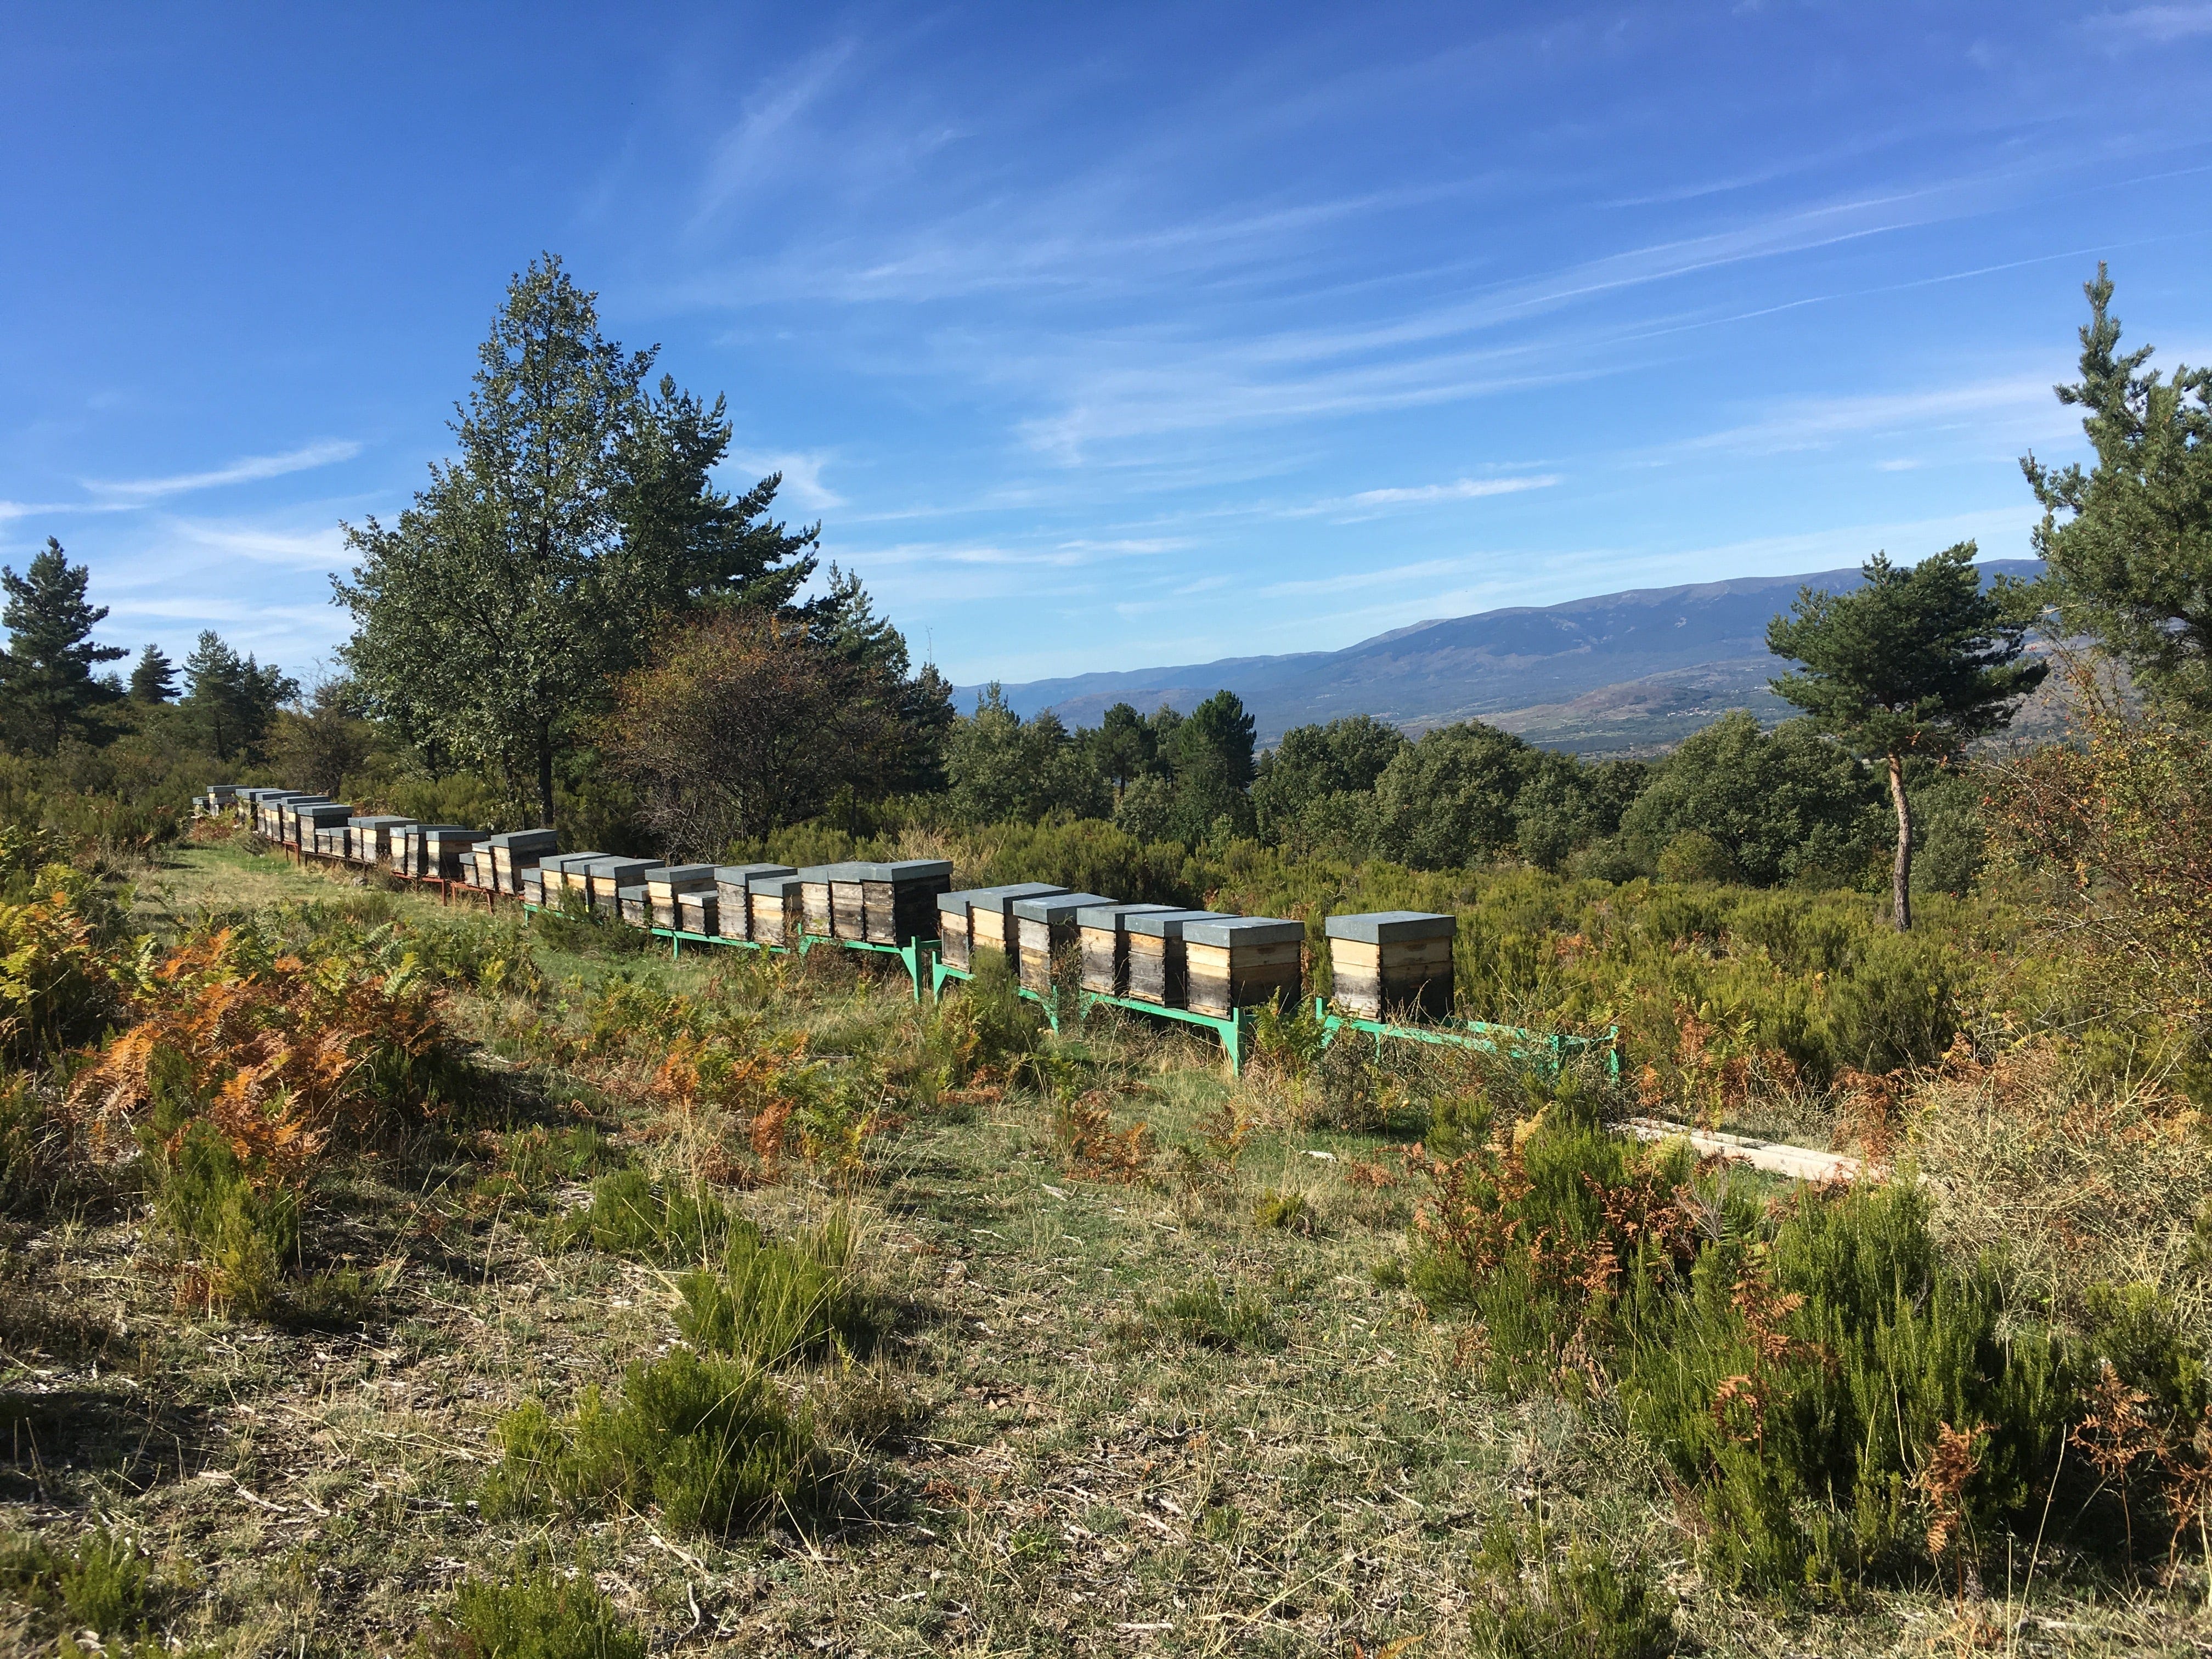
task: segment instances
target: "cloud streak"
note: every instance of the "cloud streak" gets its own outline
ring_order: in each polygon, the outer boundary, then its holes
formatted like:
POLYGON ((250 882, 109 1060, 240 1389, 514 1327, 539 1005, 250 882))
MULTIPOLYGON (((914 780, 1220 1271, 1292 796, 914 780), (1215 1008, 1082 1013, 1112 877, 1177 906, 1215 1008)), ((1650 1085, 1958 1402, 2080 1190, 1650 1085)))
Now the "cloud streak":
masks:
POLYGON ((184 493, 277 477, 349 459, 361 452, 362 446, 355 441, 324 441, 275 455, 246 457, 222 468, 199 472, 129 481, 82 480, 84 489, 105 501, 131 504, 143 503, 184 493))

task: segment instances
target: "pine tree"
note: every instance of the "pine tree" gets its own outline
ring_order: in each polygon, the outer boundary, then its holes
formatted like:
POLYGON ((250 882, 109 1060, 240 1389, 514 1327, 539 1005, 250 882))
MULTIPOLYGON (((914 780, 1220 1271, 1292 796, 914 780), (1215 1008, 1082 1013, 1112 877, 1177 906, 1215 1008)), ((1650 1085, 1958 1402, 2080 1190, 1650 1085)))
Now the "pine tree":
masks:
POLYGON ((209 749, 220 760, 258 757, 279 708, 299 695, 298 684, 273 664, 262 667, 251 655, 242 658, 213 630, 202 631, 184 667, 188 690, 182 704, 209 749))
POLYGON ((176 695, 176 670, 157 643, 147 643, 131 676, 128 692, 132 700, 142 703, 161 704, 173 701, 176 695))
POLYGON ((2083 428, 2097 452, 2094 470, 2045 468, 2030 453, 2021 464, 2045 513, 2034 542, 2051 570, 2051 588, 2067 631, 2094 634, 2154 694, 2200 720, 2212 716, 2212 369, 2178 367, 2170 382, 2144 369, 2151 347, 2118 356, 2121 325, 2108 312, 2113 289, 2101 262, 2095 282, 2085 285, 2093 317, 2081 330, 2081 382, 2055 388, 2060 402, 2086 410, 2083 428))
POLYGON ((1904 778, 1904 760, 1915 756, 1938 763, 1954 759, 1972 741, 2008 724, 2016 701, 2042 682, 2049 665, 2019 662, 2028 626, 2016 584, 2003 580, 1985 592, 1974 563, 1976 544, 1966 541, 1909 568, 1895 567, 1881 553, 1863 566, 1863 586, 1843 594, 1802 589, 1789 617, 1775 617, 1765 635, 1771 652, 1805 665, 1770 683, 1778 696, 1806 711, 1815 726, 1857 756, 1885 761, 1898 827, 1893 869, 1893 921, 1899 931, 1909 930, 1912 824, 1904 778))
POLYGON ((0 656, 0 708, 15 739, 37 752, 52 754, 66 736, 89 731, 89 712, 120 695, 111 682, 94 677, 93 665, 125 656, 125 649, 92 644, 89 632, 108 615, 106 608, 91 606, 86 599, 89 568, 69 564, 59 541, 51 538, 21 577, 10 568, 0 568, 0 584, 9 599, 0 619, 10 634, 7 651, 0 656))

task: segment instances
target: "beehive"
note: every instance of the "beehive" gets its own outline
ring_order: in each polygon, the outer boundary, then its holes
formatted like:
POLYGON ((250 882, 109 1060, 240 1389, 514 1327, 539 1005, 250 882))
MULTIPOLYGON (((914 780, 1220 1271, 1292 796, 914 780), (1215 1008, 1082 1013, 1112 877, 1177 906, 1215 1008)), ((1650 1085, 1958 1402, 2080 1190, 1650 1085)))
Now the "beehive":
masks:
POLYGON ((313 849, 319 855, 341 860, 346 857, 347 829, 341 826, 317 826, 313 829, 313 849))
POLYGON ((1078 942, 1078 914, 1085 908, 1115 902, 1095 894, 1063 894, 1019 899, 1011 906, 1018 975, 1022 987, 1040 994, 1048 994, 1053 988, 1055 960, 1062 952, 1073 951, 1078 942))
POLYGON ((970 968, 968 904, 972 894, 965 890, 936 895, 938 956, 946 965, 967 972, 970 968))
POLYGON ((795 876, 794 868, 769 862, 718 866, 714 870, 718 896, 717 917, 720 937, 747 939, 753 938, 749 884, 756 878, 795 876))
POLYGON ((353 862, 371 865, 383 865, 390 856, 390 836, 393 830, 411 822, 406 818, 386 814, 352 817, 348 824, 347 856, 353 862))
POLYGON ((327 796, 311 794, 297 794, 286 797, 279 803, 275 838, 289 845, 298 846, 301 839, 300 814, 306 807, 327 803, 327 796))
POLYGON ((1285 1013, 1295 1007, 1302 994, 1304 923, 1292 919, 1226 917, 1186 923, 1182 930, 1186 970, 1187 1006, 1194 1012, 1224 1018, 1238 1008, 1272 1004, 1285 1013))
POLYGON ((485 838, 484 832, 473 829, 437 825, 427 830, 423 838, 422 875, 448 880, 462 880, 461 856, 485 838))
POLYGON ((539 867, 544 903, 556 908, 562 906, 565 894, 574 891, 580 901, 588 906, 589 894, 587 876, 590 866, 610 855, 596 851, 584 851, 540 858, 539 867))
POLYGON ((833 872, 830 885, 830 910, 832 936, 842 939, 858 941, 866 939, 866 884, 862 877, 863 866, 855 863, 839 866, 833 872))
POLYGON ((796 871, 787 873, 757 876, 749 879, 747 886, 751 939, 762 945, 796 946, 804 931, 805 919, 802 877, 796 871))
POLYGON ((277 791, 264 796, 257 805, 257 830, 267 839, 280 842, 287 842, 289 822, 287 809, 294 804, 321 799, 306 792, 292 791, 277 791))
POLYGON ((456 874, 454 878, 465 885, 481 887, 488 884, 479 872, 480 860, 486 862, 480 848, 471 848, 461 850, 455 856, 456 874))
MULTIPOLYGON (((805 933, 825 937, 835 937, 832 884, 839 879, 848 879, 843 873, 853 866, 842 864, 802 867, 798 872, 801 883, 803 930, 805 933)), ((855 903, 858 896, 857 883, 853 884, 855 903)))
POLYGON ((950 889, 952 867, 949 860, 915 860, 861 864, 854 866, 862 887, 862 937, 870 942, 902 945, 914 939, 937 937, 937 897, 950 889))
POLYGON ((617 893, 617 915, 623 924, 641 928, 652 927, 650 891, 643 884, 621 886, 617 893))
POLYGON ((646 872, 644 884, 647 890, 652 927, 672 930, 678 927, 678 896, 699 891, 714 892, 715 886, 714 866, 700 864, 657 866, 646 872))
POLYGON ((295 818, 297 829, 297 841, 302 850, 327 855, 331 844, 325 839, 328 832, 337 831, 339 849, 336 856, 343 857, 343 837, 345 826, 355 812, 351 805, 320 800, 295 808, 295 818))
POLYGON ((538 829, 494 835, 486 841, 492 865, 489 884, 502 893, 520 893, 521 872, 536 866, 546 856, 557 853, 557 832, 550 829, 538 829))
POLYGON ((653 860, 609 857, 594 861, 586 871, 590 903, 594 911, 619 919, 621 890, 635 885, 642 894, 644 872, 655 866, 653 860))
POLYGON ((677 929, 684 933, 709 938, 717 937, 720 895, 716 889, 709 889, 684 891, 676 895, 677 929))
POLYGON ((1011 906, 1022 899, 1054 896, 1066 890, 1049 884, 1027 883, 970 890, 969 907, 969 946, 972 966, 988 951, 1008 951, 1012 945, 1011 906))
POLYGON ((1333 1000, 1357 1017, 1375 1019, 1407 1018, 1442 1018, 1450 1014, 1453 999, 1453 953, 1456 918, 1443 914, 1393 911, 1328 916, 1325 922, 1332 969, 1333 1000))
POLYGON ((1174 912, 1178 907, 1153 903, 1109 903, 1088 905, 1077 912, 1079 943, 1081 954, 1081 983, 1084 989, 1103 995, 1127 996, 1129 981, 1127 921, 1132 915, 1174 912))
POLYGON ((520 872, 520 893, 526 904, 542 907, 544 902, 544 872, 537 866, 520 872))
POLYGON ((1192 909, 1131 912, 1125 921, 1127 958, 1127 996, 1166 1006, 1184 1006, 1186 993, 1184 927, 1189 922, 1218 919, 1218 913, 1192 909))

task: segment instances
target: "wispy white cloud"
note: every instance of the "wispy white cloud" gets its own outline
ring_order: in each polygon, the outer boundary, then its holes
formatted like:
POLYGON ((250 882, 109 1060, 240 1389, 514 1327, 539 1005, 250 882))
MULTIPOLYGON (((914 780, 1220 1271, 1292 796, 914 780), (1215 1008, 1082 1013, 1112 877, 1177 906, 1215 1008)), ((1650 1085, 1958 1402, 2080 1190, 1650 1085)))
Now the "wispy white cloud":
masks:
POLYGON ((1419 486, 1380 488, 1320 502, 1304 511, 1316 513, 1428 505, 1509 495, 1552 487, 1562 482, 1562 474, 1542 474, 1497 477, 1475 479, 1462 477, 1449 483, 1419 486))
POLYGON ((834 459, 830 451, 753 453, 730 457, 723 470, 744 476, 738 489, 750 488, 752 482, 772 474, 782 475, 781 492, 803 508, 814 511, 834 509, 846 505, 846 497, 831 489, 823 479, 823 471, 834 459))
POLYGON ((2162 44, 2212 33, 2212 3, 2167 3, 2141 5, 2119 11, 2101 13, 2088 25, 2102 33, 2107 31, 2136 43, 2162 44))
POLYGON ((269 479, 346 460, 359 453, 362 446, 355 441, 324 441, 276 455, 243 458, 223 467, 201 472, 128 481, 84 480, 83 487, 102 500, 136 504, 210 488, 269 479))
MULTIPOLYGON (((2022 374, 1893 392, 1856 394, 1784 403, 1755 421, 1679 441, 1661 451, 1723 451, 1767 453, 1823 447, 1846 439, 1956 430, 2002 434, 2010 441, 2072 431, 2079 420, 2057 404, 2051 389, 2057 375, 2022 374)), ((1884 470, 1901 470, 1917 462, 1883 462, 1884 470)))
POLYGON ((855 43, 848 38, 831 44, 787 74, 778 74, 771 84, 748 103, 740 118, 722 134, 707 163, 689 228, 695 232, 703 228, 742 193, 772 175, 799 120, 817 102, 853 55, 855 43))

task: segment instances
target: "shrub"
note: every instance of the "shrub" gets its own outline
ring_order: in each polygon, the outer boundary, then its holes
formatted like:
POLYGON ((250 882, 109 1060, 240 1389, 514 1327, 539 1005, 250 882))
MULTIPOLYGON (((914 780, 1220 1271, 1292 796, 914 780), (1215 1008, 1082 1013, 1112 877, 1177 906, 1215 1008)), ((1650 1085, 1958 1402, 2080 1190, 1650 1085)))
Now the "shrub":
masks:
POLYGON ((1154 1333, 1188 1346, 1231 1352, 1279 1350, 1286 1340, 1274 1317, 1273 1307, 1266 1297, 1209 1278, 1178 1291, 1151 1307, 1146 1322, 1154 1333))
POLYGON ((696 1346, 766 1366, 835 1352, 858 1357, 869 1352, 881 1335, 882 1320, 877 1306, 854 1285, 850 1270, 854 1236, 842 1214, 798 1243, 764 1242, 750 1228, 733 1234, 720 1270, 693 1272, 678 1282, 684 1305, 677 1317, 679 1328, 696 1346))
POLYGON ((728 1250, 761 1246, 759 1231, 720 1200, 656 1184, 641 1170, 625 1168, 602 1176, 593 1182, 590 1204, 564 1224, 561 1232, 568 1242, 585 1242, 601 1250, 668 1266, 711 1263, 728 1250))
POLYGON ((587 1575, 544 1571, 514 1573, 502 1579, 470 1579, 457 1589, 453 1609, 424 1645, 428 1654, 451 1659, 643 1659, 647 1649, 642 1638, 625 1624, 587 1575))
POLYGON ((822 1484, 814 1468, 814 1441, 810 1424, 791 1415, 765 1371, 755 1365, 678 1349, 661 1360, 634 1362, 624 1372, 619 1400, 610 1404, 595 1387, 586 1390, 574 1414, 557 1421, 539 1405, 528 1405, 506 1416, 495 1433, 503 1455, 487 1482, 485 1501, 495 1512, 531 1514, 550 1508, 574 1513, 602 1513, 611 1505, 658 1504, 669 1527, 680 1532, 725 1535, 763 1524, 779 1510, 796 1511, 811 1504, 822 1484))
POLYGON ((38 894, 20 902, 0 903, 0 1054, 25 1065, 43 1062, 93 1037, 115 1016, 122 1003, 120 978, 128 968, 102 946, 90 878, 64 866, 50 866, 38 873, 38 894))
POLYGON ((41 1206, 52 1197, 58 1173, 64 1128, 51 1114, 34 1079, 24 1073, 0 1077, 0 1213, 41 1206))
POLYGON ((1014 970, 1003 953, 988 951, 978 953, 975 972, 942 1018, 961 1080, 996 1077, 1011 1080, 1041 1048, 1048 1027, 1042 1012, 1021 995, 1014 970))
POLYGON ((268 1317, 278 1308, 282 1280, 300 1251, 300 1201, 293 1189, 265 1180, 257 1185, 224 1136, 205 1120, 186 1122, 170 1146, 155 1145, 155 1212, 157 1221, 199 1266, 197 1286, 209 1308, 231 1310, 249 1317, 268 1317))
POLYGON ((1547 1548, 1540 1529, 1530 1540, 1526 1552, 1536 1557, 1534 1565, 1524 1560, 1523 1544, 1504 1528, 1492 1528, 1477 1559, 1486 1582, 1471 1614, 1471 1632, 1477 1651, 1502 1659, 1656 1659, 1674 1650, 1676 1637, 1670 1614, 1655 1602, 1647 1573, 1638 1565, 1622 1566, 1601 1543, 1571 1544, 1563 1558, 1547 1548))
POLYGON ((155 1619, 174 1591, 155 1577, 150 1563, 132 1541, 116 1531, 102 1528, 88 1533, 70 1548, 60 1548, 35 1534, 0 1543, 0 1593, 33 1610, 58 1630, 60 1653, 66 1656, 90 1652, 152 1656, 176 1650, 154 1638, 155 1619), (80 1648, 75 1638, 88 1632, 96 1638, 92 1649, 80 1648))

